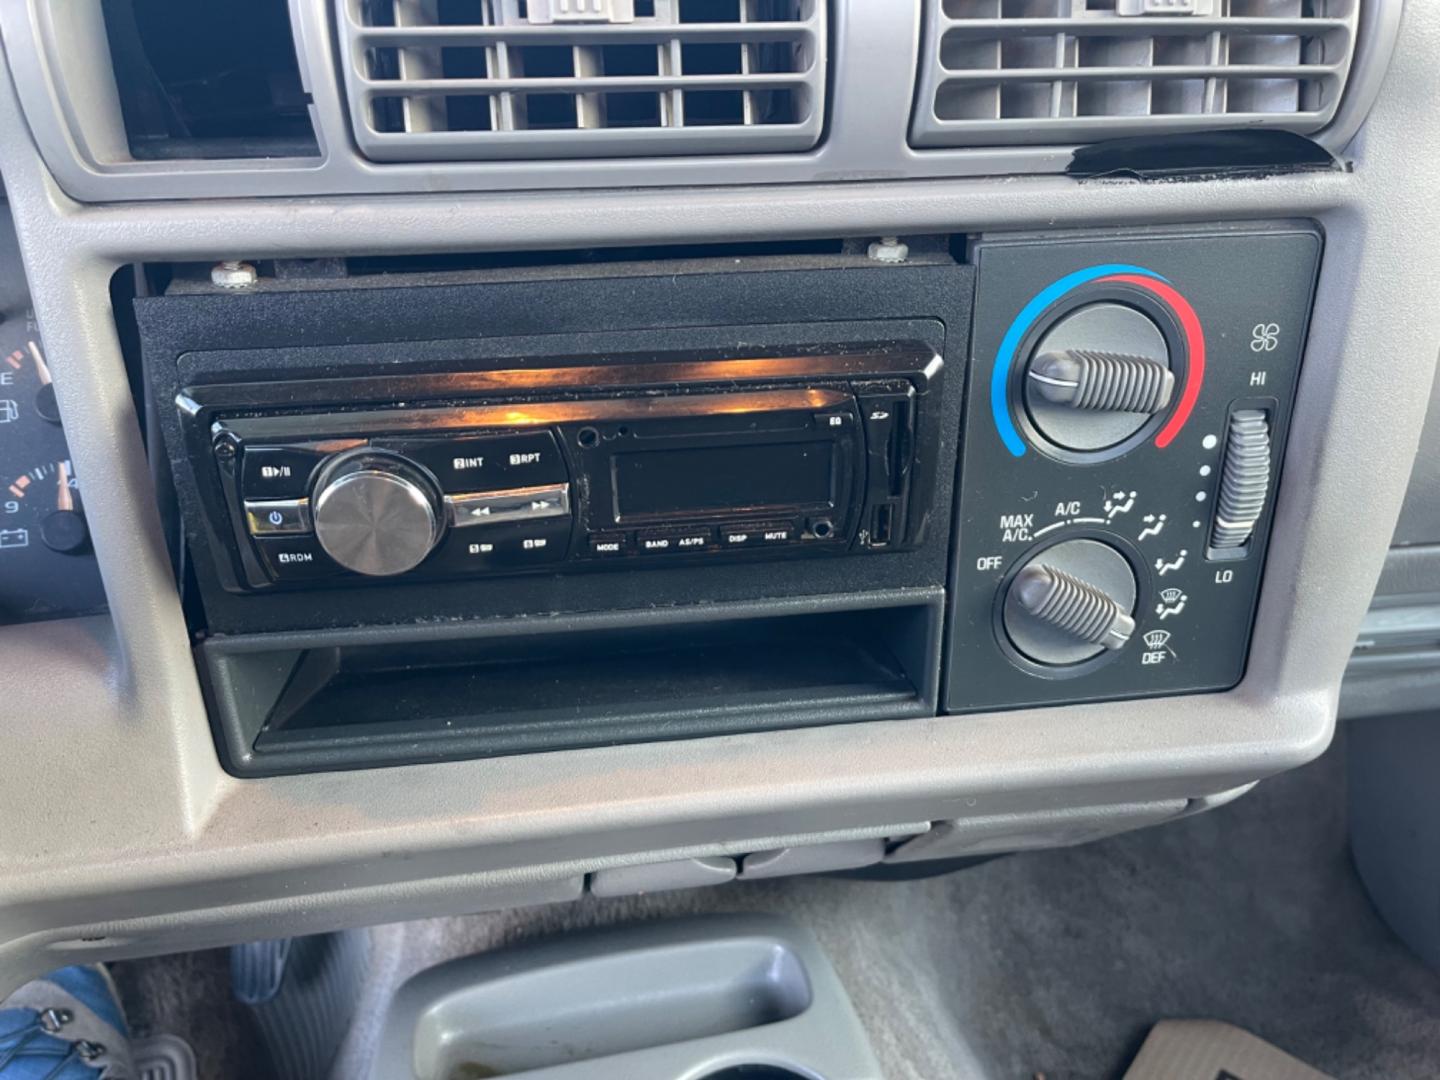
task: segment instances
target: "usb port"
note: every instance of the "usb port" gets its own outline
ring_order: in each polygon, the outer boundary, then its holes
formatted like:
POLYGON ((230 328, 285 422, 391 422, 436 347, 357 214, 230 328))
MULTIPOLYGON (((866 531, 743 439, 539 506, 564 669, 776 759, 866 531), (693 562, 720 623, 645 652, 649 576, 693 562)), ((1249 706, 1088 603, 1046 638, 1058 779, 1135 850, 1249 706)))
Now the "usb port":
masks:
POLYGON ((870 547, 881 547, 888 546, 892 539, 893 516, 893 507, 889 505, 883 505, 875 509, 872 522, 870 543, 870 547))

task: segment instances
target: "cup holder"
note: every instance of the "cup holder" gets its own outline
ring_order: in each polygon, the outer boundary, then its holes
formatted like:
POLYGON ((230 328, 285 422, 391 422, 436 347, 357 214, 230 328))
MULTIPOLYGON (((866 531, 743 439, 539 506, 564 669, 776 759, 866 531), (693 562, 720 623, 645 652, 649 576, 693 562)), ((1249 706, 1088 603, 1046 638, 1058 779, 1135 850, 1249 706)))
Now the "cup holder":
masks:
POLYGON ((553 1076, 557 1080, 630 1080, 662 1076, 701 1080, 879 1080, 881 1072, 839 979, 812 935, 785 920, 765 917, 715 916, 583 934, 463 958, 420 972, 399 988, 390 1004, 369 1079, 457 1080, 461 1077, 553 1076))

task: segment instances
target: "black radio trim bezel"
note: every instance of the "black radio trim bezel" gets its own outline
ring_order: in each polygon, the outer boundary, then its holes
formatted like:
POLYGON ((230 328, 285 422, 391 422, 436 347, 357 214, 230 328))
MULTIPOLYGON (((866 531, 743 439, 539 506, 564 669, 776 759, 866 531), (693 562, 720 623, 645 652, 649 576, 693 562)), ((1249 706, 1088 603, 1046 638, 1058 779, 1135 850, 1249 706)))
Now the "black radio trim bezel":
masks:
MULTIPOLYGON (((594 268, 562 274, 468 280, 465 275, 394 275, 378 280, 306 291, 281 284, 246 292, 173 292, 135 300, 152 424, 148 428, 162 492, 177 495, 167 523, 193 628, 198 635, 260 633, 336 627, 407 625, 418 621, 503 619, 556 613, 710 604, 940 585, 948 572, 948 533, 974 268, 935 256, 885 268, 859 258, 803 267, 726 262, 723 266, 594 268), (377 380, 370 386, 416 392, 424 386, 392 379, 527 368, 543 355, 610 369, 626 357, 733 356, 742 342, 748 354, 782 355, 802 342, 801 357, 835 356, 847 345, 882 354, 901 341, 918 342, 945 359, 944 374, 925 395, 923 410, 937 437, 916 467, 933 482, 932 513, 918 547, 877 558, 765 558, 706 561, 677 556, 661 564, 627 560, 608 573, 543 574, 402 583, 376 588, 240 593, 223 588, 229 527, 217 528, 213 505, 219 493, 206 455, 195 455, 175 398, 188 388, 209 404, 222 387, 313 384, 322 391, 342 377, 377 380)), ((280 393, 274 411, 305 411, 311 405, 280 393)))

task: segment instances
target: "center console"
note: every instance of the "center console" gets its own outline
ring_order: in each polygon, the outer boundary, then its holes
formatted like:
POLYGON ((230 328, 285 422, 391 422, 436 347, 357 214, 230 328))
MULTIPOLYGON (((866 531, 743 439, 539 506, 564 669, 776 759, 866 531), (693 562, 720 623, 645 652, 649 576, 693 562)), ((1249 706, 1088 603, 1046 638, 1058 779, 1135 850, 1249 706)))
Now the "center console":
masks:
POLYGON ((163 295, 136 301, 148 377, 193 561, 199 653, 226 762, 237 773, 309 770, 813 724, 1228 689, 1243 677, 1322 242, 1309 224, 1275 223, 1186 230, 995 236, 918 247, 898 264, 843 251, 803 256, 270 280, 236 293, 180 276, 163 295))

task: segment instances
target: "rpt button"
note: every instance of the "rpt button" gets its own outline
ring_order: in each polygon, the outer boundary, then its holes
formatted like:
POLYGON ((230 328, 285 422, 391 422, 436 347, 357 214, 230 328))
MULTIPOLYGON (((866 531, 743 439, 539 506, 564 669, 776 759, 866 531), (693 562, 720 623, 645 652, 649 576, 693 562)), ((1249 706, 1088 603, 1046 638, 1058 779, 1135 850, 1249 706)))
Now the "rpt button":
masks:
POLYGON ((475 492, 567 483, 569 479, 555 437, 548 430, 509 435, 481 436, 404 444, 402 449, 431 470, 446 493, 475 492))

